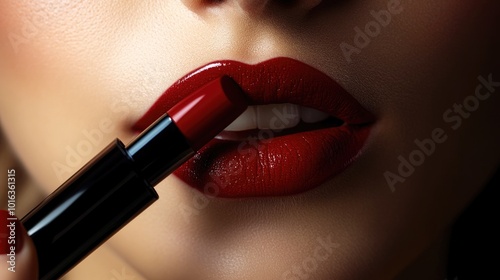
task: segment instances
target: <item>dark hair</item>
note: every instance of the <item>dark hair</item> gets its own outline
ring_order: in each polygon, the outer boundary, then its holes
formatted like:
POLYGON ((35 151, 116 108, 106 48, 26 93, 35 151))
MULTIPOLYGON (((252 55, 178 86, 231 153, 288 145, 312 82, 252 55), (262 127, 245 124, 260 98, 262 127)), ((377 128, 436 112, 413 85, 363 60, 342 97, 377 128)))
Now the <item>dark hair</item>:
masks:
POLYGON ((500 264, 498 264, 500 231, 498 215, 500 203, 498 193, 498 189, 500 186, 500 167, 488 183, 473 202, 471 203, 454 224, 451 236, 448 267, 448 276, 447 280, 461 280, 472 279, 476 280, 487 279, 499 279, 500 264))

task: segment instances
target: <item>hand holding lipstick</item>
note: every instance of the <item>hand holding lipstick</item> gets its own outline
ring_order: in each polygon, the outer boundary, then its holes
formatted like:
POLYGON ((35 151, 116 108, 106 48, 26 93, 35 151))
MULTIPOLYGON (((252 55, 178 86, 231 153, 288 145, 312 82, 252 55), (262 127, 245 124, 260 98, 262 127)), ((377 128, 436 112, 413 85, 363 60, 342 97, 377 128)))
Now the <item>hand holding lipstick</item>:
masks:
POLYGON ((36 251, 33 243, 31 239, 24 228, 18 220, 12 220, 18 218, 10 216, 8 212, 0 209, 0 279, 5 280, 31 280, 38 279, 38 265, 36 251))

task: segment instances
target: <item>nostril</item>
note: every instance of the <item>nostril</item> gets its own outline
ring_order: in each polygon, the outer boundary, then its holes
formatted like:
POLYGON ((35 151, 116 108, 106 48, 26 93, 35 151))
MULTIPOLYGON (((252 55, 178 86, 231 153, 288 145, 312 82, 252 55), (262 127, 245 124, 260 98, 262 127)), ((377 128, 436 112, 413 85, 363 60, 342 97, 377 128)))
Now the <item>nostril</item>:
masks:
POLYGON ((312 9, 318 6, 322 1, 323 0, 302 0, 301 3, 301 7, 308 10, 312 9))
POLYGON ((205 2, 203 3, 210 5, 219 4, 225 2, 225 0, 204 0, 201 2, 205 2))
POLYGON ((269 1, 270 0, 232 0, 237 3, 241 10, 249 14, 259 14, 263 12, 263 11, 266 7, 269 1))
POLYGON ((206 8, 217 6, 219 6, 239 11, 251 16, 262 15, 268 10, 274 10, 285 9, 288 11, 298 11, 307 12, 315 8, 322 3, 322 0, 181 0, 187 8, 197 13, 201 13, 206 8))
POLYGON ((247 14, 251 14, 256 15, 261 14, 264 10, 269 2, 274 1, 279 1, 277 0, 182 0, 185 5, 190 9, 194 11, 198 12, 202 9, 219 5, 223 4, 227 7, 231 7, 241 11, 247 14))

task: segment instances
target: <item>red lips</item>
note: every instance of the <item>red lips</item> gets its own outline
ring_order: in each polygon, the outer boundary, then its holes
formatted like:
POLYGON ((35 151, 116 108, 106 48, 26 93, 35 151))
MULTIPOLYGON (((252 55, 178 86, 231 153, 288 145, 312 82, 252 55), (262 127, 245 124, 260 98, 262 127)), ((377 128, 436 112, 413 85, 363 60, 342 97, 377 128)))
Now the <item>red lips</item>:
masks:
POLYGON ((273 131, 261 131, 254 136, 242 140, 234 141, 215 139, 198 151, 195 157, 180 167, 174 174, 191 186, 209 195, 224 197, 243 197, 289 195, 305 191, 320 185, 345 169, 359 154, 369 134, 370 126, 375 120, 373 115, 364 108, 338 84, 324 73, 304 63, 288 58, 276 58, 254 65, 250 65, 235 61, 223 61, 213 62, 194 71, 179 80, 165 92, 140 120, 134 125, 133 130, 143 130, 183 98, 213 79, 226 75, 234 79, 248 95, 253 105, 281 103, 291 103, 323 111, 336 119, 340 119, 344 124, 340 126, 320 126, 308 131, 293 130, 290 134, 278 134, 273 131))

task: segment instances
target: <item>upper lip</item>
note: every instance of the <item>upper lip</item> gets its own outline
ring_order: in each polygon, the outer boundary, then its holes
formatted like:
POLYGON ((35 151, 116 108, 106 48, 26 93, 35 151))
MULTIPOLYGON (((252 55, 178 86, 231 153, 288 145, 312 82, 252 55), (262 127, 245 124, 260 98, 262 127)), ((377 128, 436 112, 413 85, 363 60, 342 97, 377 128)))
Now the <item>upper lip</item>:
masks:
POLYGON ((164 92, 146 113, 131 127, 137 131, 141 131, 170 109, 174 105, 194 91, 210 81, 224 75, 230 76, 239 84, 246 93, 252 105, 287 103, 291 103, 325 112, 331 116, 341 120, 348 125, 360 125, 372 123, 375 119, 373 115, 365 109, 334 80, 322 72, 302 62, 289 58, 279 57, 253 65, 249 65, 238 61, 226 60, 212 62, 193 71, 180 79, 164 92))

